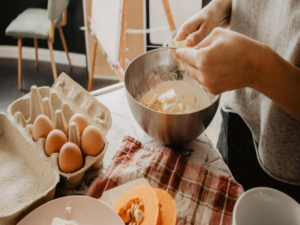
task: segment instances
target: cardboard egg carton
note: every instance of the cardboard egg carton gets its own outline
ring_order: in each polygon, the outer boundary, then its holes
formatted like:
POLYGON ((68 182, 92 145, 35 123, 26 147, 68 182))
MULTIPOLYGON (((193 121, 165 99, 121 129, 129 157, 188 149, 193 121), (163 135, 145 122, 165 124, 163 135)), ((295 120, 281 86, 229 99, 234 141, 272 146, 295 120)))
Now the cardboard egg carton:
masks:
POLYGON ((8 115, 0 113, 0 164, 5 165, 0 167, 0 192, 4 193, 8 192, 7 198, 0 196, 0 224, 14 224, 25 215, 36 207, 50 200, 54 197, 55 189, 60 177, 65 183, 67 187, 74 187, 81 183, 83 177, 86 171, 100 168, 106 151, 108 147, 108 142, 105 137, 111 126, 112 121, 109 110, 64 73, 62 73, 52 87, 39 87, 33 86, 30 93, 17 100, 10 105, 8 109, 8 115), (96 126, 102 133, 105 143, 103 151, 96 156, 86 156, 85 159, 84 167, 73 173, 64 173, 59 170, 58 161, 58 153, 53 153, 49 158, 45 153, 45 138, 40 138, 36 143, 32 137, 32 132, 33 124, 37 116, 41 114, 45 115, 52 121, 55 128, 59 129, 69 135, 68 140, 80 146, 80 135, 76 124, 72 122, 68 129, 69 120, 76 113, 84 114, 90 124, 96 126), (9 198, 16 200, 10 203, 9 198), (16 173, 13 171, 16 167, 16 173))
POLYGON ((0 112, 0 196, 0 225, 15 225, 23 217, 28 213, 40 205, 54 198, 56 186, 59 181, 59 174, 57 171, 56 166, 52 159, 44 156, 43 149, 39 147, 35 144, 29 141, 23 128, 16 125, 14 119, 0 112))

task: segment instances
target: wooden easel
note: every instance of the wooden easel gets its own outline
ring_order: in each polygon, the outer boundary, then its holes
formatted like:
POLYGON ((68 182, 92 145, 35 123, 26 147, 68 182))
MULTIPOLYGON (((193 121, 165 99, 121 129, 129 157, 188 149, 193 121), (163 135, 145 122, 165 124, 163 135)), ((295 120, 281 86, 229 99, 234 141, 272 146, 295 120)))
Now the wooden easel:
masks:
MULTIPOLYGON (((124 73, 126 65, 126 12, 127 0, 123 0, 122 21, 120 38, 119 59, 119 60, 116 66, 110 61, 108 61, 109 64, 114 71, 119 80, 119 82, 122 82, 124 78, 124 73)), ((87 91, 88 89, 89 93, 92 89, 92 87, 94 72, 95 64, 97 49, 98 46, 100 50, 106 57, 106 55, 105 50, 97 40, 95 36, 94 39, 94 43, 92 56, 90 64, 90 69, 88 85, 87 91)), ((88 18, 88 27, 91 23, 91 20, 92 19, 88 18)))
POLYGON ((170 28, 171 32, 172 31, 176 30, 175 22, 174 21, 170 7, 169 2, 168 0, 162 0, 162 1, 164 8, 168 21, 170 28))
MULTIPOLYGON (((126 66, 126 29, 127 25, 126 24, 127 4, 127 0, 123 0, 122 22, 121 25, 120 43, 119 54, 119 60, 116 66, 111 61, 107 61, 118 78, 119 82, 123 82, 126 66)), ((105 50, 97 40, 95 36, 94 38, 94 42, 91 61, 90 62, 90 69, 88 85, 87 91, 88 89, 89 93, 92 89, 93 80, 95 65, 97 49, 98 46, 105 57, 106 55, 105 50)), ((172 31, 176 30, 176 28, 172 14, 170 8, 168 0, 162 0, 165 12, 166 13, 171 32, 172 31)), ((88 22, 88 26, 90 26, 91 22, 91 21, 90 17, 87 18, 88 22)))

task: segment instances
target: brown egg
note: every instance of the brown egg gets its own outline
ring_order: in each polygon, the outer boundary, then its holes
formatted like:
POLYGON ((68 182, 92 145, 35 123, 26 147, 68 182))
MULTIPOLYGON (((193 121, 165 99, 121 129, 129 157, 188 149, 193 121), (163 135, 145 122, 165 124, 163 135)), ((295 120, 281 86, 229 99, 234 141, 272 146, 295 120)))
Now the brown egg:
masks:
POLYGON ((85 117, 85 116, 79 113, 75 113, 71 118, 69 122, 69 128, 71 123, 71 122, 75 122, 77 125, 80 135, 82 136, 82 134, 84 130, 89 124, 89 123, 85 117))
POLYGON ((81 137, 84 130, 89 124, 85 116, 79 113, 75 113, 77 114, 74 114, 71 118, 69 122, 69 127, 71 122, 75 122, 76 123, 79 130, 81 137))
POLYGON ((53 129, 48 135, 46 139, 45 146, 45 154, 46 152, 47 156, 51 156, 51 154, 55 152, 59 153, 63 145, 68 142, 67 135, 66 137, 65 133, 60 130, 56 129, 53 129))
POLYGON ((76 144, 69 142, 67 142, 67 143, 63 145, 60 151, 59 156, 59 166, 61 171, 65 173, 71 173, 75 172, 79 170, 83 167, 83 157, 82 153, 80 149, 76 144))
POLYGON ((95 156, 99 154, 103 150, 104 146, 104 140, 102 135, 99 129, 92 125, 90 125, 84 130, 81 141, 81 146, 82 150, 85 155, 95 156))
POLYGON ((36 142, 39 138, 46 138, 48 135, 54 128, 52 121, 46 116, 44 115, 39 115, 35 120, 33 126, 33 138, 36 142))

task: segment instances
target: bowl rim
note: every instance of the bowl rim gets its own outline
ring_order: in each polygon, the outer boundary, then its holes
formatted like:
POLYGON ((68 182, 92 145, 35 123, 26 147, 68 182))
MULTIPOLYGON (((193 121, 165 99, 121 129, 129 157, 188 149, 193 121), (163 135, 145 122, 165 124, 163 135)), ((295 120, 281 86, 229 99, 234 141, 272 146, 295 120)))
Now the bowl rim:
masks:
POLYGON ((145 55, 152 54, 159 51, 169 51, 168 49, 160 48, 158 49, 153 50, 146 52, 145 52, 134 58, 127 67, 124 74, 124 84, 127 95, 128 97, 128 95, 137 103, 144 108, 154 112, 157 113, 164 115, 178 116, 189 115, 197 114, 198 113, 204 111, 214 104, 218 101, 220 100, 221 94, 219 95, 215 95, 216 97, 214 101, 208 106, 200 110, 194 112, 188 113, 179 114, 173 113, 167 113, 156 111, 147 107, 146 107, 135 99, 129 92, 127 88, 126 81, 126 76, 128 68, 130 67, 132 63, 140 58, 144 57, 145 55))
POLYGON ((237 209, 246 196, 247 196, 259 191, 264 191, 269 193, 271 192, 277 194, 275 195, 280 195, 284 197, 290 203, 298 206, 300 210, 300 204, 294 199, 290 196, 283 192, 273 188, 265 187, 257 187, 248 190, 241 195, 237 201, 234 207, 233 214, 233 221, 232 219, 233 224, 236 224, 237 220, 236 222, 237 209))
POLYGON ((72 202, 73 199, 79 200, 84 199, 84 201, 94 202, 99 205, 101 205, 101 204, 115 215, 115 218, 119 218, 120 220, 120 222, 122 222, 121 218, 118 215, 113 209, 113 207, 109 206, 107 203, 89 196, 83 195, 71 195, 69 196, 65 196, 58 198, 52 199, 49 201, 37 207, 24 216, 18 223, 18 224, 20 223, 24 224, 24 220, 26 223, 26 220, 34 215, 42 209, 47 209, 50 205, 50 208, 53 204, 57 203, 61 205, 63 201, 65 200, 69 200, 69 202, 72 202))

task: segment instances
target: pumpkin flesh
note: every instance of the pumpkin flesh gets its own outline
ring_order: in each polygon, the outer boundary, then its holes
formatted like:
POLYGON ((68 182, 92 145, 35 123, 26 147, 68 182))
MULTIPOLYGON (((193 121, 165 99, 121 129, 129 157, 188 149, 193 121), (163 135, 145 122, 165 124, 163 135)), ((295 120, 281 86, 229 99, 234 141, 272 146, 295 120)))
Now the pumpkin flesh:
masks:
POLYGON ((133 201, 135 205, 139 200, 143 206, 142 211, 143 209, 143 218, 140 224, 141 225, 160 225, 161 223, 161 217, 160 212, 159 201, 157 196, 153 188, 148 185, 137 185, 124 193, 115 204, 113 207, 114 211, 118 213, 118 214, 122 219, 124 223, 129 223, 129 217, 125 215, 128 210, 129 210, 129 206, 132 206, 133 201))
POLYGON ((176 204, 171 195, 165 191, 161 189, 157 188, 154 188, 154 190, 158 198, 159 202, 161 206, 161 225, 176 225, 177 221, 177 209, 176 204))

